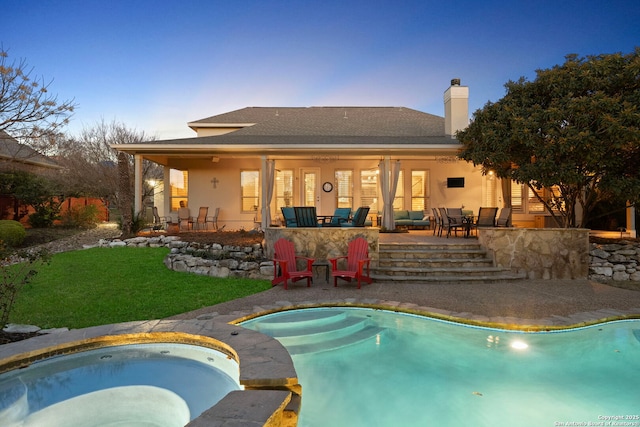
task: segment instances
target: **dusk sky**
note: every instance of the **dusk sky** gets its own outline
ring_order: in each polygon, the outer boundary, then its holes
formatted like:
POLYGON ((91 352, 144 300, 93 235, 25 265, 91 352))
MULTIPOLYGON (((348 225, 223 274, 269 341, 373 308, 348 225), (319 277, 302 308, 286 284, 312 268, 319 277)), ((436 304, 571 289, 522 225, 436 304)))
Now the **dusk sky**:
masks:
POLYGON ((534 78, 535 70, 563 63, 566 54, 590 55, 619 52, 628 53, 640 44, 640 0, 434 1, 332 1, 274 1, 50 0, 1 0, 0 44, 13 60, 25 59, 36 75, 52 81, 49 90, 61 100, 75 99, 78 106, 67 132, 74 134, 101 121, 116 121, 160 139, 191 137, 196 135, 185 123, 248 106, 304 107, 309 106, 403 106, 443 116, 443 92, 455 77, 470 89, 470 113, 505 94, 504 83, 522 77, 534 78))

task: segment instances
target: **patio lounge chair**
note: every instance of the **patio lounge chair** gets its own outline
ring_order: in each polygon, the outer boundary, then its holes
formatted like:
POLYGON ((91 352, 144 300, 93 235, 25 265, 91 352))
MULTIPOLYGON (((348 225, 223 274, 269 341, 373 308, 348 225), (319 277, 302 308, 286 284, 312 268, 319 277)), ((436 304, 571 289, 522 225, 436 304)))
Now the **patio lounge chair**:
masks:
POLYGON ((315 260, 311 258, 299 256, 295 256, 295 248, 292 242, 283 238, 279 238, 274 245, 274 278, 272 281, 272 286, 282 283, 285 290, 288 289, 288 279, 293 282, 307 278, 307 287, 310 287, 312 276, 312 265, 315 260), (298 270, 297 263, 298 260, 304 260, 306 263, 306 268, 303 270, 298 270))
POLYGON ((370 259, 368 253, 368 243, 366 239, 359 237, 349 242, 347 254, 348 255, 329 259, 332 266, 332 270, 331 274, 334 279, 334 287, 337 287, 337 283, 338 277, 349 282, 353 279, 357 279, 357 288, 360 289, 362 280, 370 284, 372 280, 370 276, 370 259), (346 260, 346 264, 345 269, 339 269, 338 263, 342 260, 346 260))
POLYGON ((293 207, 294 211, 297 225, 297 227, 318 227, 318 221, 315 207, 306 207, 293 207))
POLYGON ((297 227, 297 225, 294 208, 292 207, 281 207, 281 209, 286 227, 297 227))
POLYGON ((359 207, 356 211, 351 221, 341 223, 341 227, 363 227, 370 209, 369 207, 359 207))

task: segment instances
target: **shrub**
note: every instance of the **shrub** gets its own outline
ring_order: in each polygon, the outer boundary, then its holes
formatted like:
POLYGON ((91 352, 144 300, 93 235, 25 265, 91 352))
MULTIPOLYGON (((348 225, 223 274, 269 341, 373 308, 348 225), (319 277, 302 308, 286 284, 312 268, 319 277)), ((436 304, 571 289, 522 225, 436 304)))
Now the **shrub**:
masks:
POLYGON ((9 247, 16 247, 20 245, 24 240, 26 236, 26 232, 23 226, 19 222, 11 220, 0 220, 0 241, 5 243, 4 244, 9 247))
POLYGON ((84 206, 74 206, 63 215, 62 220, 64 227, 73 228, 84 228, 86 229, 93 228, 97 225, 99 213, 97 206, 91 204, 84 206))

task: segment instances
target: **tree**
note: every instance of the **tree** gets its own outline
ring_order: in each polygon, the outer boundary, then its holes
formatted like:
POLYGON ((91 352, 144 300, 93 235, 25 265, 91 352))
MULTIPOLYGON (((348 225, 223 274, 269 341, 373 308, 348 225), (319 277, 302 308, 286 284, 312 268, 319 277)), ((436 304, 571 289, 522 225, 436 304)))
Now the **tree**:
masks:
MULTIPOLYGON (((111 148, 111 144, 139 143, 154 139, 149 137, 143 132, 139 132, 128 128, 123 124, 114 121, 110 123, 102 121, 91 127, 84 128, 79 136, 59 141, 57 162, 66 168, 64 172, 57 174, 57 178, 67 196, 87 196, 100 198, 106 205, 121 206, 120 179, 118 169, 118 152, 111 148)), ((162 168, 156 164, 148 161, 143 161, 143 179, 161 179, 163 175, 162 168)), ((133 160, 132 156, 126 156, 126 163, 130 169, 131 175, 133 170, 133 160)), ((149 197, 151 193, 151 188, 143 186, 143 197, 149 197)))
POLYGON ((576 55, 568 55, 564 64, 537 71, 535 81, 529 81, 524 78, 506 83, 506 96, 494 103, 490 102, 474 113, 473 120, 467 129, 458 132, 457 137, 464 147, 459 154, 460 158, 482 166, 483 172, 494 171, 498 177, 525 184, 532 189, 553 189, 548 197, 542 197, 538 192, 534 192, 550 214, 564 227, 584 226, 597 204, 603 200, 623 202, 640 200, 640 48, 629 54, 607 54, 580 58, 576 55))
POLYGON ((49 94, 49 88, 52 82, 47 83, 43 77, 32 76, 33 69, 29 68, 25 60, 10 62, 8 52, 0 46, 0 130, 5 131, 19 141, 33 146, 45 143, 60 134, 62 126, 66 125, 75 107, 73 100, 58 102, 56 95, 49 94))

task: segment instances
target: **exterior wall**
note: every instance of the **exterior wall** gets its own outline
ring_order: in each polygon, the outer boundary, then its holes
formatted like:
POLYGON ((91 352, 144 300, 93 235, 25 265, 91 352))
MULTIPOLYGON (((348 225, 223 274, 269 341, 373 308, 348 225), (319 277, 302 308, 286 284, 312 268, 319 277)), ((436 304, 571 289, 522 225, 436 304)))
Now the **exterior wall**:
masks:
POLYGON ((560 228, 548 229, 513 228, 484 228, 478 230, 479 243, 492 253, 496 266, 510 269, 516 272, 526 274, 527 278, 548 280, 559 279, 587 279, 589 271, 589 229, 564 229, 560 228))
MULTIPOLYGON (((211 214, 216 207, 220 207, 219 226, 225 225, 226 230, 250 229, 254 227, 255 212, 241 212, 240 197, 240 170, 260 170, 261 163, 259 158, 221 158, 215 164, 209 160, 191 160, 185 159, 172 163, 170 167, 189 171, 189 187, 188 204, 191 210, 191 215, 196 216, 199 206, 208 206, 211 214), (212 182, 215 178, 216 188, 212 182)), ((469 163, 457 160, 451 156, 438 157, 430 156, 423 159, 400 159, 404 176, 405 209, 411 210, 411 170, 429 170, 430 176, 429 201, 428 210, 432 207, 463 207, 477 212, 480 206, 484 206, 483 202, 486 191, 486 178, 469 163), (465 188, 447 188, 448 177, 465 177, 465 188)), ((377 169, 380 159, 376 158, 366 159, 343 158, 330 160, 322 159, 276 159, 276 169, 289 169, 294 171, 294 183, 293 206, 301 205, 302 193, 301 171, 306 168, 319 170, 319 175, 316 204, 318 215, 331 215, 337 206, 336 189, 329 193, 322 191, 320 187, 323 182, 334 182, 335 171, 348 169, 354 172, 353 210, 361 206, 359 177, 362 170, 377 169)), ((275 209, 275 193, 271 215, 274 224, 281 224, 281 213, 275 209)), ((379 210, 382 210, 382 199, 378 196, 379 210)), ((177 211, 167 214, 177 219, 177 211)), ((163 205, 168 207, 168 198, 163 205)))

